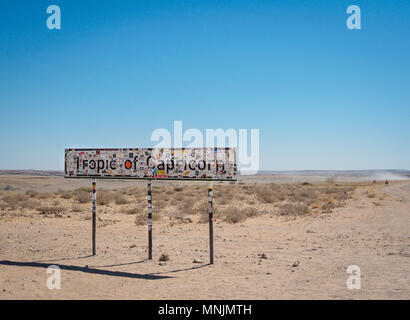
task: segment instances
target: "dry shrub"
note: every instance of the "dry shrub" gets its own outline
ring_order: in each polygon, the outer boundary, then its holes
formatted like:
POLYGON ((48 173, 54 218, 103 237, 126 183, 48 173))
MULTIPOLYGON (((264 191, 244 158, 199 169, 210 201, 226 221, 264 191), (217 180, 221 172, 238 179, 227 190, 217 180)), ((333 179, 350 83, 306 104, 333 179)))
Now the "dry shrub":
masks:
POLYGON ((376 194, 372 192, 367 192, 367 197, 370 198, 375 198, 376 196, 376 194))
POLYGON ((153 209, 154 210, 158 211, 162 211, 166 208, 167 204, 168 203, 164 200, 160 199, 154 201, 152 201, 153 209))
POLYGON ((257 197, 262 201, 266 203, 272 203, 277 202, 281 199, 280 198, 276 192, 274 192, 266 187, 264 187, 257 190, 257 197))
POLYGON ((145 215, 141 213, 137 214, 137 215, 135 219, 135 224, 139 226, 140 225, 146 225, 147 223, 147 215, 145 215))
POLYGON ((245 213, 247 217, 252 218, 250 217, 255 217, 261 214, 259 212, 256 208, 252 207, 247 207, 242 209, 245 213))
POLYGON ((307 205, 294 203, 287 203, 279 207, 279 213, 280 215, 291 216, 298 216, 307 214, 309 211, 309 209, 307 205))
POLYGON ((134 208, 130 208, 125 211, 125 213, 130 215, 139 214, 143 214, 143 209, 140 207, 132 207, 134 208))
POLYGON ((299 196, 303 198, 313 199, 317 199, 317 194, 316 190, 312 189, 304 189, 299 192, 299 196))
POLYGON ((0 201, 0 210, 4 210, 8 208, 9 206, 7 203, 2 201, 1 203, 0 201))
POLYGON ((324 193, 327 194, 334 194, 338 192, 337 188, 328 188, 324 190, 324 193))
POLYGON ((102 190, 98 192, 97 193, 97 204, 100 205, 107 205, 114 201, 116 198, 115 194, 107 190, 102 190))
POLYGON ((215 197, 215 201, 223 205, 226 205, 232 202, 233 198, 233 196, 229 193, 225 194, 223 194, 220 196, 215 197))
POLYGON ((48 199, 52 197, 52 194, 48 192, 43 192, 45 193, 38 193, 36 197, 38 199, 44 200, 48 199))
POLYGON ((75 194, 75 200, 79 203, 84 203, 91 202, 91 195, 87 193, 83 192, 80 192, 75 194))
MULTIPOLYGON (((136 225, 147 225, 148 221, 147 223, 148 216, 147 213, 140 213, 142 212, 138 213, 137 214, 134 221, 136 225)), ((157 221, 160 220, 160 216, 158 213, 154 213, 153 211, 152 215, 152 219, 153 221, 157 221)))
POLYGON ((124 196, 120 194, 116 194, 115 197, 115 204, 120 205, 128 204, 129 202, 124 196))
POLYGON ((41 214, 58 214, 62 212, 63 212, 64 208, 60 207, 40 207, 36 210, 41 214))
POLYGON ((24 209, 34 209, 38 207, 40 203, 39 202, 39 201, 32 199, 27 199, 23 201, 18 204, 24 209))
POLYGON ((82 193, 90 193, 92 192, 92 188, 90 187, 81 187, 76 189, 72 192, 75 194, 82 193))
POLYGON ((182 215, 191 215, 195 213, 194 208, 195 200, 192 198, 191 198, 178 202, 177 209, 180 213, 182 215))
POLYGON ((74 212, 80 212, 82 211, 82 207, 78 205, 74 205, 71 207, 71 211, 74 212))
POLYGON ((181 187, 176 187, 175 186, 174 191, 178 192, 182 192, 183 190, 183 188, 181 187))
POLYGON ((246 209, 243 209, 236 206, 230 206, 226 208, 221 212, 224 221, 230 223, 237 223, 242 221, 246 219, 247 218, 247 214, 246 209))
POLYGON ((207 200, 203 200, 199 202, 198 203, 196 207, 193 212, 201 214, 208 214, 209 209, 209 205, 207 200))
POLYGON ((332 209, 336 208, 336 206, 334 202, 330 201, 326 201, 322 206, 322 210, 324 210, 328 212, 331 212, 332 209))
POLYGON ((334 195, 334 199, 339 200, 346 200, 351 198, 351 197, 348 192, 344 191, 345 192, 340 192, 334 195))
POLYGON ((60 193, 60 197, 64 199, 71 199, 73 197, 73 193, 72 192, 64 191, 60 193))
POLYGON ((2 200, 6 203, 7 203, 8 207, 12 209, 16 209, 19 203, 20 202, 25 200, 25 196, 22 194, 7 194, 9 195, 5 195, 2 200))
POLYGON ((39 192, 38 192, 34 190, 28 190, 27 192, 26 190, 26 194, 25 192, 26 196, 27 196, 31 198, 38 198, 39 192))

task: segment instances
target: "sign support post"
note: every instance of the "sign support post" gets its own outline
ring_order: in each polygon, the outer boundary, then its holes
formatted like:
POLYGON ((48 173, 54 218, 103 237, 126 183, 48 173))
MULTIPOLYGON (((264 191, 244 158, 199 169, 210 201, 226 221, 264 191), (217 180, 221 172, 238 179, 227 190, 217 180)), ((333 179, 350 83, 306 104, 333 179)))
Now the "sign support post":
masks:
POLYGON ((214 257, 213 238, 213 185, 211 180, 208 185, 208 203, 209 223, 209 235, 210 255, 210 264, 214 264, 214 257))
POLYGON ((152 180, 148 180, 148 259, 151 260, 152 260, 152 180))
POLYGON ((92 255, 96 255, 96 179, 93 179, 92 182, 92 255))

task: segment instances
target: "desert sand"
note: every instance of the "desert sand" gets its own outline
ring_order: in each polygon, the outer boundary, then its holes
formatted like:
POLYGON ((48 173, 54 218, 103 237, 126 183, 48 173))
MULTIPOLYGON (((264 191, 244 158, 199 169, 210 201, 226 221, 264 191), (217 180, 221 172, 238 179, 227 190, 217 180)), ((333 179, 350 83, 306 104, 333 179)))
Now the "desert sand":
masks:
POLYGON ((196 201, 206 200, 206 183, 189 184, 154 182, 153 191, 154 210, 159 198, 164 202, 158 210, 164 214, 153 222, 153 260, 147 260, 147 226, 136 223, 137 217, 146 215, 145 183, 140 181, 97 181, 97 187, 121 193, 124 188, 131 188, 126 200, 97 206, 97 256, 91 256, 91 203, 81 203, 81 197, 64 196, 64 191, 89 186, 89 181, 64 179, 60 177, 41 177, 5 175, 0 177, 2 205, 0 212, 0 299, 410 299, 410 181, 395 181, 387 185, 365 181, 346 186, 333 181, 298 184, 289 189, 322 188, 319 196, 317 191, 302 197, 312 197, 301 210, 303 214, 286 214, 288 199, 272 200, 262 193, 269 189, 285 190, 285 186, 272 185, 268 178, 263 181, 265 189, 258 191, 262 198, 255 198, 256 191, 255 178, 244 179, 235 184, 215 184, 215 265, 209 265, 208 224, 198 222, 195 215, 178 216, 178 201, 172 206, 171 201, 175 194, 195 191, 196 201), (256 207, 256 213, 237 221, 217 213, 235 202, 237 207, 256 207), (46 287, 47 269, 51 264, 61 267, 61 290, 51 290, 46 287), (351 264, 361 268, 361 290, 348 290, 345 283, 349 275, 345 270, 351 264), (340 197, 334 190, 334 199, 326 200, 327 189, 342 187, 345 197, 340 197), (222 203, 220 193, 234 188, 233 196, 222 203), (63 208, 56 212, 38 209, 35 205, 63 208), (19 201, 26 201, 22 206, 6 201, 11 194, 19 201), (169 255, 169 261, 163 262, 157 261, 162 254, 169 255), (332 203, 340 198, 340 205, 327 207, 325 203, 332 203), (18 194, 31 196, 33 200, 18 198, 18 194), (132 187, 136 190, 135 200, 140 204, 135 208, 132 187), (44 197, 32 191, 49 194, 44 197), (194 259, 201 259, 201 263, 193 263, 194 259), (134 209, 142 213, 133 214, 134 209))

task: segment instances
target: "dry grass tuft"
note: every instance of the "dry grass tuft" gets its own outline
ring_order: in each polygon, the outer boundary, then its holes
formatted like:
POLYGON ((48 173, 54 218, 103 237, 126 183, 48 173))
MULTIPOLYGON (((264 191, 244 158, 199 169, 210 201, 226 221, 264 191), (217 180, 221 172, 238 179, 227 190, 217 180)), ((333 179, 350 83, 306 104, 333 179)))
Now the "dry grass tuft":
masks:
POLYGON ((64 208, 60 207, 41 207, 36 210, 41 214, 59 214, 64 211, 64 208))
POLYGON ((72 198, 73 197, 73 193, 72 192, 64 191, 59 194, 61 198, 65 199, 67 200, 72 198))
POLYGON ((87 203, 91 201, 91 195, 89 193, 81 192, 75 194, 75 200, 79 203, 83 203, 81 204, 87 203))
POLYGON ((102 190, 97 193, 97 204, 100 205, 107 205, 113 202, 116 198, 115 192, 114 194, 113 192, 106 190, 102 190))
POLYGON ((78 205, 73 205, 71 208, 71 212, 79 212, 83 211, 82 207, 78 205))
POLYGON ((37 208, 40 204, 41 203, 37 200, 31 199, 27 199, 19 203, 20 207, 24 209, 33 209, 37 208))
POLYGON ((246 219, 247 218, 247 214, 245 210, 240 208, 236 206, 229 206, 222 211, 221 214, 223 221, 230 223, 237 223, 242 221, 246 219))
POLYGON ((114 196, 115 202, 115 204, 120 205, 128 204, 130 202, 121 194, 117 194, 114 196))
POLYGON ((298 216, 305 215, 309 212, 309 208, 308 206, 304 204, 287 203, 279 207, 279 214, 283 216, 298 216))

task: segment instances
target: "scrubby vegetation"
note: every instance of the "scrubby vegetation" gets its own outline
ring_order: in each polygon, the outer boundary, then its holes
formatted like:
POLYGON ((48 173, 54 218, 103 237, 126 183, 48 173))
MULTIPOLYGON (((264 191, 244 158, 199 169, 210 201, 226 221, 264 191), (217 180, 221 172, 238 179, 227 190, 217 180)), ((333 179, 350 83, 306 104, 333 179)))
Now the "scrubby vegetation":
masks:
MULTIPOLYGON (((294 218, 309 215, 331 214, 336 208, 343 207, 352 197, 354 192, 358 185, 351 183, 338 183, 330 179, 321 183, 276 184, 258 183, 249 184, 214 183, 214 214, 215 220, 227 223, 239 223, 251 218, 256 218, 264 215, 294 218)), ((91 188, 83 188, 72 190, 59 190, 52 193, 33 190, 24 191, 11 189, 0 193, 0 209, 3 217, 5 213, 24 213, 49 215, 54 214, 60 214, 78 216, 86 214, 88 219, 91 208, 91 188)), ((169 221, 171 226, 181 223, 208 223, 208 197, 206 184, 189 185, 189 187, 172 184, 153 185, 153 220, 169 221)), ((108 213, 114 215, 132 216, 136 225, 147 225, 147 203, 146 186, 116 189, 97 189, 97 212, 102 215, 108 213)), ((383 201, 383 196, 371 184, 367 184, 361 192, 371 203, 372 200, 383 201)), ((381 203, 373 201, 377 206, 381 203)))

